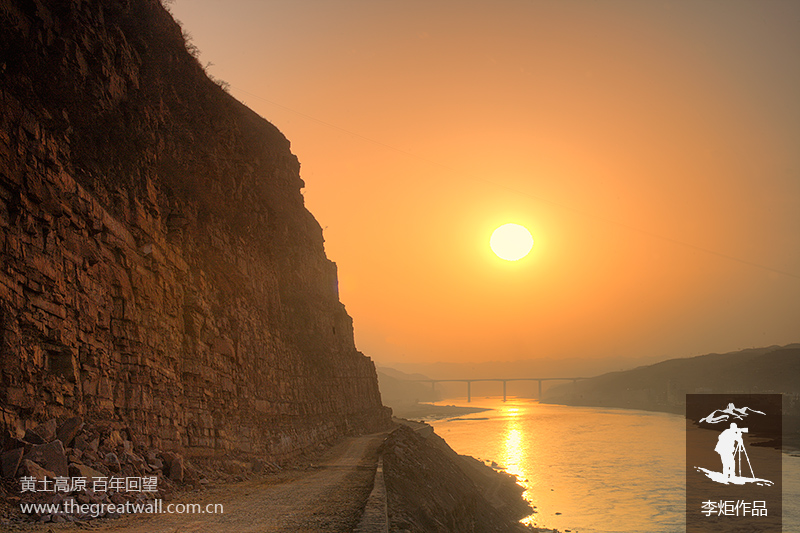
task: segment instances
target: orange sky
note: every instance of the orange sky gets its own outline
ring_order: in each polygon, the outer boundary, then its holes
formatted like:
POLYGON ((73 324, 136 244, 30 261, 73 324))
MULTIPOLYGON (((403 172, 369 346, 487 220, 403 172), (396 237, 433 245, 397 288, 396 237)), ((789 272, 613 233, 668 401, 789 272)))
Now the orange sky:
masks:
POLYGON ((193 38, 210 73, 231 84, 231 93, 283 131, 301 162, 306 205, 323 227, 328 257, 339 265, 340 298, 354 320, 357 347, 379 363, 506 360, 546 357, 683 356, 800 341, 800 74, 800 2, 522 1, 247 1, 177 0, 169 7, 193 38), (536 240, 532 254, 514 264, 493 256, 487 243, 494 228, 510 221, 527 226, 536 240))

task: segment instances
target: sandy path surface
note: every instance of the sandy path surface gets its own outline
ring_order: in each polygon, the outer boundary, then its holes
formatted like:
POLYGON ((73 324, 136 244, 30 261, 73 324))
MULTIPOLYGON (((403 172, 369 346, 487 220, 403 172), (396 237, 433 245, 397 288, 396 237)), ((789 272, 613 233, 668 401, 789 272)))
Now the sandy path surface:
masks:
POLYGON ((223 514, 168 514, 127 516, 118 520, 89 522, 84 528, 93 531, 111 531, 117 533, 198 533, 240 532, 244 533, 267 532, 333 532, 350 531, 357 525, 372 487, 377 461, 377 450, 386 435, 382 433, 347 439, 330 450, 317 463, 305 470, 286 472, 254 481, 247 481, 187 495, 168 503, 183 503, 200 504, 204 509, 207 504, 223 504, 223 514))

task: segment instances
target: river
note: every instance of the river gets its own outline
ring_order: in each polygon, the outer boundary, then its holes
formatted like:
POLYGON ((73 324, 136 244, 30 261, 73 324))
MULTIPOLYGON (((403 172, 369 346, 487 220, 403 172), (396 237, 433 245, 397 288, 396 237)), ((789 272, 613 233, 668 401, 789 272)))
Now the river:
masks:
MULTIPOLYGON (((685 424, 683 416, 636 410, 580 407, 540 404, 534 400, 512 398, 506 402, 493 398, 474 398, 470 404, 449 400, 441 403, 493 409, 452 419, 428 421, 456 452, 496 463, 517 477, 526 489, 525 496, 537 509, 528 521, 536 526, 581 533, 669 533, 683 531, 685 526, 685 424)), ((783 531, 800 531, 800 457, 783 454, 783 531)))

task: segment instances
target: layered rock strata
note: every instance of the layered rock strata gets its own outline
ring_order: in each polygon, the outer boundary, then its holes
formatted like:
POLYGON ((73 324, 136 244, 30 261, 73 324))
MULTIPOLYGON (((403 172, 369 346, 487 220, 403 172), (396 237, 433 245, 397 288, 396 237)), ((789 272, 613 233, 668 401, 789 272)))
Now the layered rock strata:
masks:
POLYGON ((137 445, 204 455, 229 451, 265 454, 275 458, 291 456, 350 431, 368 431, 389 421, 380 400, 374 364, 354 347, 352 322, 338 298, 336 267, 325 257, 321 228, 303 205, 299 164, 282 134, 212 82, 188 50, 179 27, 157 0, 102 1, 97 0, 0 0, 0 423, 6 439, 19 438, 45 420, 78 416, 109 431, 127 431, 137 445))

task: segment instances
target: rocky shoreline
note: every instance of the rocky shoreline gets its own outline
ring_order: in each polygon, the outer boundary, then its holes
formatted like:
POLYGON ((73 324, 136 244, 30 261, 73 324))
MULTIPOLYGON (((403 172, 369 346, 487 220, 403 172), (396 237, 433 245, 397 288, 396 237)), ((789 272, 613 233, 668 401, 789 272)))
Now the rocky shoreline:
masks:
POLYGON ((512 475, 496 471, 475 458, 458 454, 426 424, 405 422, 388 436, 382 451, 388 505, 389 531, 407 533, 471 531, 476 532, 556 532, 521 524, 520 520, 534 512, 530 505, 522 496, 524 490, 512 475))

